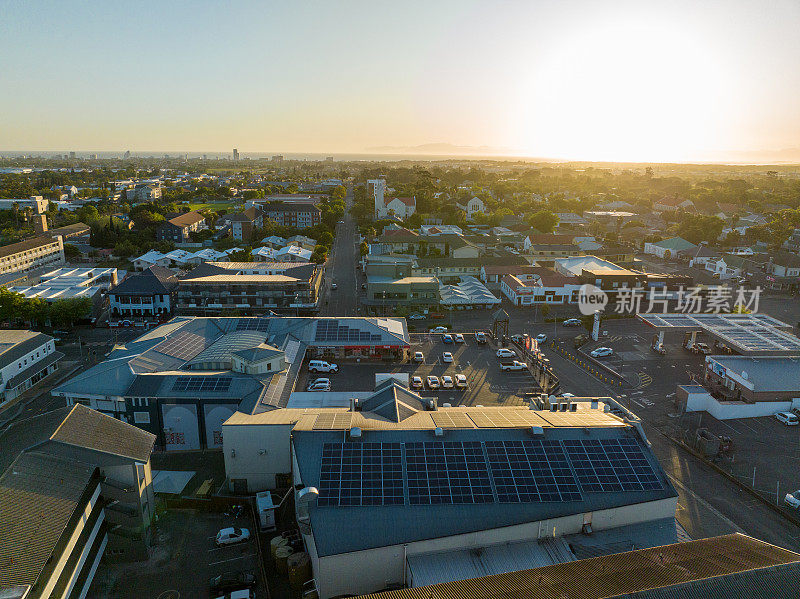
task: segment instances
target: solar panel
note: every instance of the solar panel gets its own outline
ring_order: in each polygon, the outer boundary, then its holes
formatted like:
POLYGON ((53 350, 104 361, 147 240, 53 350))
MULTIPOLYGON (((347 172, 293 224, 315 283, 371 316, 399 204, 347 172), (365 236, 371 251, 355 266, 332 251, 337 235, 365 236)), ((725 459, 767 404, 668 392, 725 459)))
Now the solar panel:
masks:
POLYGON ((564 440, 564 445, 582 489, 587 493, 652 490, 659 490, 663 488, 653 469, 636 441, 632 439, 615 439, 597 440, 585 439, 583 440, 564 440))
POLYGON ((435 425, 442 428, 474 428, 473 423, 466 414, 462 413, 432 412, 431 415, 435 425))
POLYGON ((172 391, 191 392, 225 392, 229 390, 232 381, 232 377, 178 377, 172 387, 172 391))
POLYGON ((206 339, 202 336, 187 332, 180 332, 175 335, 168 338, 154 346, 153 350, 157 351, 163 354, 183 360, 188 360, 200 353, 206 347, 206 339))
POLYGON ((405 443, 409 501, 412 505, 427 504, 455 504, 490 503, 494 501, 491 484, 482 447, 480 441, 468 442, 433 442, 405 443))
POLYGON ((269 328, 269 319, 265 318, 239 318, 236 327, 236 331, 252 331, 267 332, 269 328))
POLYGON ((490 468, 497 492, 498 500, 504 503, 578 501, 582 498, 563 449, 558 441, 544 440, 521 440, 517 441, 486 441, 486 447, 490 468))
POLYGON ((404 504, 401 443, 325 443, 323 446, 319 490, 318 506, 363 506, 404 504))
POLYGON ((317 322, 315 334, 315 341, 324 342, 380 342, 383 338, 378 334, 373 334, 368 331, 363 331, 345 324, 341 324, 341 321, 335 320, 321 320, 317 322))

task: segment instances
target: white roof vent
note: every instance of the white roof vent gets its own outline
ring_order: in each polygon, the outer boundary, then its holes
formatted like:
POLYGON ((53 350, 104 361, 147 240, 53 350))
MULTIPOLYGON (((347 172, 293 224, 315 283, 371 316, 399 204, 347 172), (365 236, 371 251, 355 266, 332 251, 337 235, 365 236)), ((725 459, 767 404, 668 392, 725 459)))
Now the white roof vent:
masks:
POLYGON ((296 502, 300 505, 306 506, 310 503, 317 500, 319 496, 319 490, 315 487, 305 487, 299 491, 298 490, 296 502))
POLYGON ((539 426, 534 426, 532 427, 531 427, 530 431, 533 437, 543 437, 544 435, 544 431, 543 427, 539 426))
POLYGON ((449 408, 453 406, 449 403, 444 403, 442 407, 447 408, 449 408))
POLYGON ((352 438, 361 438, 362 434, 362 430, 358 427, 354 427, 349 430, 349 436, 352 438))

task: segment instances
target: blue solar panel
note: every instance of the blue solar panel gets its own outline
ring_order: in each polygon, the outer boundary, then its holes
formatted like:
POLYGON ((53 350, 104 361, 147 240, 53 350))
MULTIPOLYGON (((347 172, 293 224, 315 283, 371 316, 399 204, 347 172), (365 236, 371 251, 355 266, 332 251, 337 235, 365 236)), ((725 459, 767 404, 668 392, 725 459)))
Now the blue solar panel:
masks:
POLYGON ((490 469, 495 485, 499 502, 508 503, 543 502, 578 501, 582 499, 581 494, 561 445, 557 441, 543 440, 521 440, 517 441, 486 441, 486 447, 490 469))
POLYGON ((237 322, 236 329, 238 331, 246 330, 247 331, 252 331, 267 332, 269 328, 269 320, 265 318, 239 318, 237 322))
POLYGON ((326 443, 323 447, 318 506, 360 506, 404 504, 401 443, 326 443))
POLYGON ((229 390, 232 381, 232 377, 190 377, 180 377, 175 380, 172 389, 173 391, 188 392, 225 392, 229 390))
POLYGON ((624 438, 622 439, 592 440, 564 440, 564 445, 582 489, 587 493, 653 490, 663 489, 662 485, 637 442, 632 439, 624 438))
POLYGON ((481 443, 476 442, 422 442, 405 444, 409 497, 411 505, 428 504, 445 504, 490 503, 494 501, 491 484, 481 443))

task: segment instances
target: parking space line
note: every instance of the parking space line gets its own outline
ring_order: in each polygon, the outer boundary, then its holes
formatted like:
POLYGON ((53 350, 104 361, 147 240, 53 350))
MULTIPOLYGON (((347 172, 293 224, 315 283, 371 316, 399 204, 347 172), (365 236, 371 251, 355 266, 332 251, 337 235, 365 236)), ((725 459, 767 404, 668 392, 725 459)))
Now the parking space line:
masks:
POLYGON ((239 556, 227 559, 214 562, 209 562, 210 567, 211 566, 238 560, 256 556, 258 554, 254 553, 252 554, 246 554, 239 556))

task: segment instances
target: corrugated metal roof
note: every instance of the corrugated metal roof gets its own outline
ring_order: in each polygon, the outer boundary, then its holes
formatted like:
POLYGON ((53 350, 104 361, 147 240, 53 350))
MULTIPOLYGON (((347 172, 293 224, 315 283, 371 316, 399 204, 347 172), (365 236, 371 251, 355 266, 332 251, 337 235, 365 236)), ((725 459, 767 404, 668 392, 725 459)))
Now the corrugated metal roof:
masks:
POLYGON ((726 599, 745 597, 796 598, 800 583, 800 555, 737 533, 719 537, 669 545, 508 573, 362 596, 371 599, 548 599, 580 598, 585 599, 607 599, 619 597, 665 599, 677 598, 726 599))

